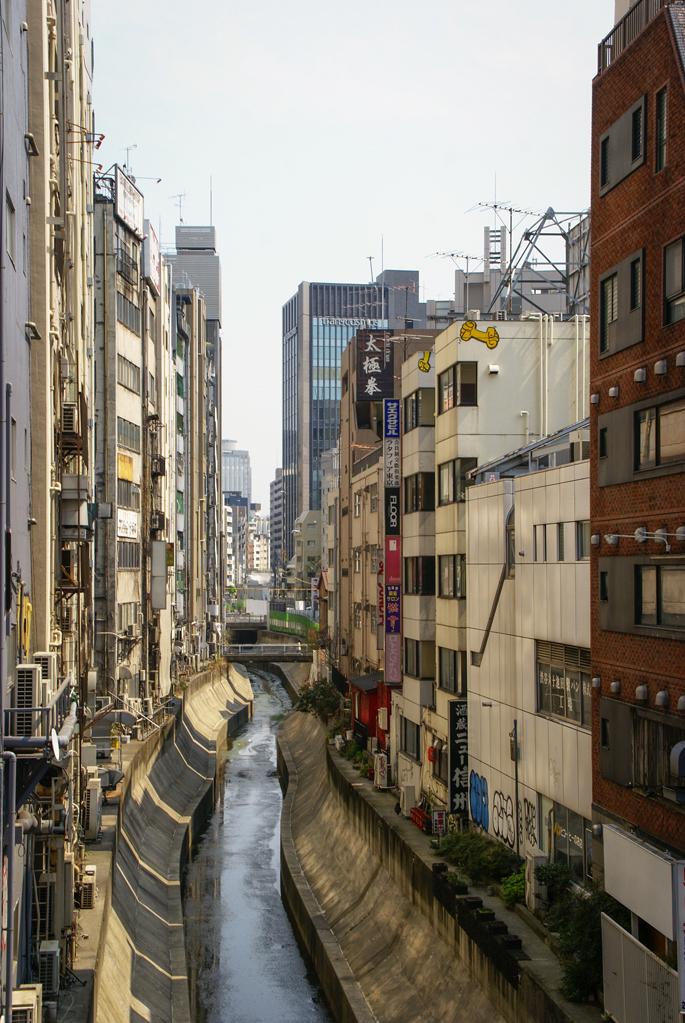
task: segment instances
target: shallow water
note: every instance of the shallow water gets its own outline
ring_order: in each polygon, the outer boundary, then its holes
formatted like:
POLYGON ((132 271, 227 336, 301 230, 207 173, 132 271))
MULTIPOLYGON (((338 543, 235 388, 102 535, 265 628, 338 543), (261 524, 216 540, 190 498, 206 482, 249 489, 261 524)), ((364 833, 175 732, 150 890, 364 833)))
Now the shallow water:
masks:
POLYGON ((186 940, 193 1018, 198 1023, 330 1023, 333 1019, 306 953, 301 952, 280 897, 280 861, 279 836, 282 796, 276 773, 276 729, 279 720, 292 704, 278 677, 259 669, 249 669, 255 698, 254 719, 240 730, 223 753, 226 762, 219 803, 186 874, 184 907, 186 940))

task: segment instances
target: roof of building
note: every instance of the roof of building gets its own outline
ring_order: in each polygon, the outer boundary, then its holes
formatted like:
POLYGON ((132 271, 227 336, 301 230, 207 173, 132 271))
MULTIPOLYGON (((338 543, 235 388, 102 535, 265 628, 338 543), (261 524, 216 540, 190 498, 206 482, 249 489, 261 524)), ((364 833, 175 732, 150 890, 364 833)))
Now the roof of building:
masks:
POLYGON ((558 447, 571 433, 589 429, 590 419, 586 418, 532 443, 478 466, 468 473, 469 477, 482 483, 484 474, 495 471, 502 475, 519 475, 533 470, 531 456, 533 452, 538 452, 542 449, 558 447))
POLYGON ((348 680, 348 684, 364 692, 368 692, 376 689, 378 684, 383 678, 383 672, 376 672, 374 673, 361 675, 348 680))

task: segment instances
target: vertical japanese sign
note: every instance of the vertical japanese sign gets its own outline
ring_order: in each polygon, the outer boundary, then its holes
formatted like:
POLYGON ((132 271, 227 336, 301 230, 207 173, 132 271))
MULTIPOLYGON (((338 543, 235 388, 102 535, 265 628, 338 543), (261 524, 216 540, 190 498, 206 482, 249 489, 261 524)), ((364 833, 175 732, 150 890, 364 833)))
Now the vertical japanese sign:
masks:
POLYGON ((394 388, 392 349, 392 342, 383 336, 360 330, 357 334, 357 401, 378 401, 392 397, 394 388))
POLYGON ((449 813, 460 814, 468 812, 468 740, 467 717, 467 700, 450 700, 449 705, 449 813))
POLYGON ((400 400, 392 398, 384 400, 384 499, 385 521, 385 682, 398 685, 402 682, 401 657, 401 545, 400 494, 401 471, 400 460, 400 400))
POLYGON ((679 981, 679 994, 678 999, 681 1014, 685 1012, 685 861, 679 861, 673 864, 674 923, 677 948, 677 966, 679 981))
POLYGON ((384 561, 380 559, 378 563, 377 580, 377 626, 376 631, 377 649, 381 651, 384 647, 385 631, 385 594, 384 571, 384 561))

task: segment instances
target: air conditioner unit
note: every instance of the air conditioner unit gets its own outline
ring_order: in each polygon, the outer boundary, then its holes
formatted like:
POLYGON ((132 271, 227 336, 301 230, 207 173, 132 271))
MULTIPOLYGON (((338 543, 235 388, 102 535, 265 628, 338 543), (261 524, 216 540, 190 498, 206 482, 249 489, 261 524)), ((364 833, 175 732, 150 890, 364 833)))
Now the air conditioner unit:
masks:
POLYGON ((36 894, 34 910, 34 922, 36 926, 36 936, 40 939, 48 938, 54 931, 54 918, 56 883, 56 874, 41 873, 36 882, 36 894))
MULTIPOLYGON (((42 699, 42 670, 39 664, 21 664, 16 666, 15 705, 16 709, 41 707, 42 699)), ((39 715, 35 713, 18 713, 13 716, 14 731, 17 736, 32 736, 37 729, 39 719, 39 715)))
POLYGON ((151 530, 164 531, 166 523, 164 512, 152 512, 150 522, 151 530))
POLYGON ((152 698, 144 698, 142 701, 143 712, 148 718, 152 718, 153 712, 153 702, 152 698))
POLYGON ((11 1023, 42 1023, 42 986, 38 984, 25 984, 13 990, 12 997, 11 1023))
POLYGON ((134 637, 136 634, 137 628, 135 624, 128 624, 125 629, 125 633, 127 637, 134 637))
POLYGON ((96 896, 96 865, 87 865, 81 879, 80 909, 90 909, 94 908, 96 896))
POLYGON ((382 730, 388 732, 388 709, 384 707, 378 709, 378 727, 382 730))
POLYGON ((165 468, 165 457, 158 455, 151 458, 151 473, 152 477, 164 477, 166 473, 165 468))
POLYGON ((44 995, 58 995, 60 986, 60 949, 58 940, 41 941, 39 950, 38 963, 39 980, 42 985, 42 991, 44 995))
POLYGON ((99 769, 96 765, 86 767, 86 779, 87 783, 93 780, 99 780, 99 769))
POLYGON ((377 747, 378 742, 376 737, 369 737, 367 740, 367 752, 372 755, 376 753, 377 747))
POLYGON ((90 841, 95 841, 98 837, 100 831, 101 825, 102 791, 99 778, 88 781, 85 796, 85 811, 84 822, 85 838, 90 841))
POLYGON ((160 629, 156 627, 151 627, 149 630, 149 635, 150 643, 158 646, 160 639, 160 629))
POLYGON ((78 434, 78 409, 76 403, 65 403, 62 407, 62 432, 65 434, 78 434))
POLYGON ((374 756, 374 787, 381 789, 387 789, 389 784, 388 781, 387 758, 386 753, 376 753, 374 756))
POLYGON ((341 638, 340 644, 341 648, 341 655, 346 656, 348 652, 348 646, 346 638, 341 638))
POLYGON ((34 654, 33 661, 41 667, 43 706, 48 703, 53 693, 57 688, 57 674, 58 670, 57 659, 57 654, 54 652, 38 652, 34 654))
POLYGON ((142 704, 140 698, 136 698, 128 697, 128 709, 135 713, 141 713, 142 709, 142 704))
POLYGON ((546 887, 539 882, 535 874, 536 867, 547 862, 547 857, 544 853, 528 851, 525 857, 525 905, 532 913, 541 907, 541 903, 546 897, 547 892, 546 887))
POLYGON ((401 814, 406 817, 410 817, 411 810, 415 805, 415 786, 402 783, 400 785, 400 800, 401 814))

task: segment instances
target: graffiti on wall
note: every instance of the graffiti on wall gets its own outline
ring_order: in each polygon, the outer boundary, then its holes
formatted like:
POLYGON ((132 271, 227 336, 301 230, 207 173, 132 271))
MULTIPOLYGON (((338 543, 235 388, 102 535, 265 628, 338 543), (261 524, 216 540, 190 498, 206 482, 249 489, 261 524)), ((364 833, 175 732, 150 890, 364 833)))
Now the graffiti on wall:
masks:
POLYGON ((470 774, 469 785, 469 797, 471 816, 475 823, 482 827, 485 831, 489 831, 489 806, 488 787, 486 778, 477 774, 473 769, 470 774))
POLYGON ((530 802, 528 799, 524 799, 524 816, 525 838, 528 845, 534 848, 537 847, 537 812, 535 804, 530 802))
POLYGON ((493 832, 501 841, 513 848, 515 841, 514 818, 514 806, 512 798, 504 795, 501 791, 495 791, 493 798, 493 832))

